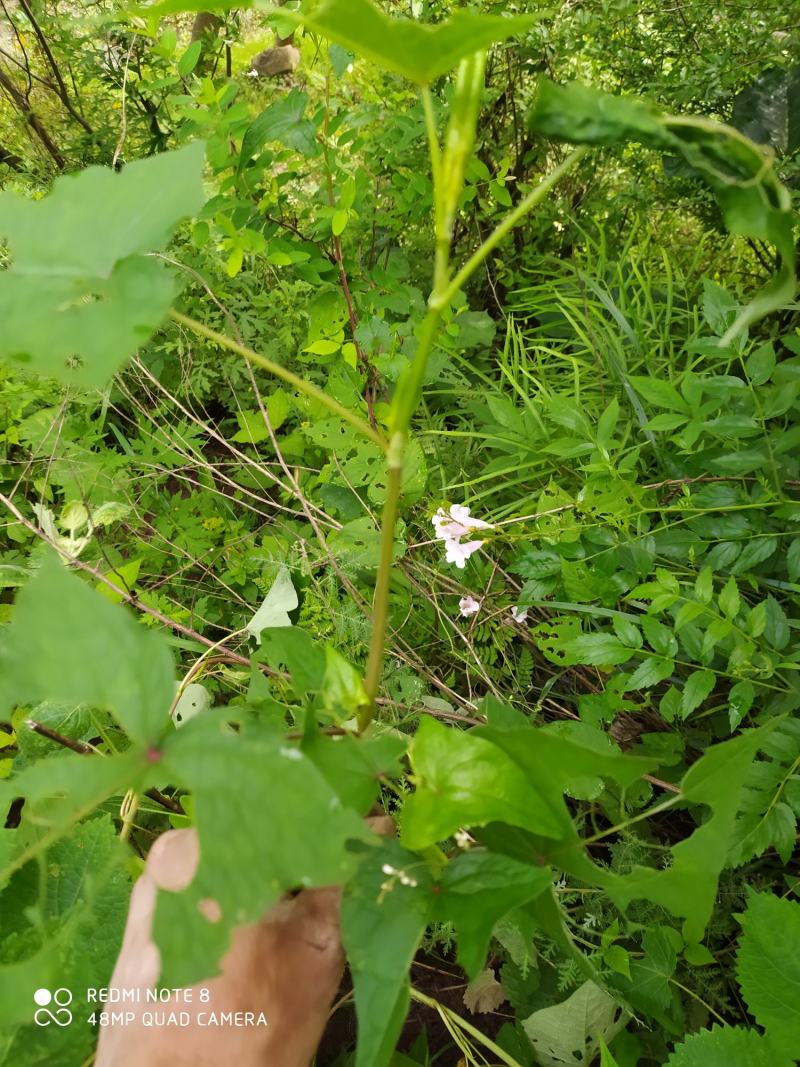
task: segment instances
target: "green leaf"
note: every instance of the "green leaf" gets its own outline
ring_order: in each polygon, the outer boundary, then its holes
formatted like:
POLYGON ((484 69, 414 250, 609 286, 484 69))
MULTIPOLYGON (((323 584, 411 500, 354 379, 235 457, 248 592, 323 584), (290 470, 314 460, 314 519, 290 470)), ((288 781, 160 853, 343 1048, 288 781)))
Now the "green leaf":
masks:
POLYGON ((178 73, 183 77, 188 76, 194 69, 199 61, 203 46, 201 40, 196 40, 191 43, 182 56, 177 65, 178 73))
POLYGON ((744 237, 765 241, 777 250, 781 264, 772 279, 748 305, 741 309, 727 328, 719 344, 728 345, 756 320, 792 301, 795 289, 794 247, 790 196, 777 177, 773 163, 760 148, 729 127, 684 115, 675 117, 662 113, 658 107, 637 99, 621 98, 578 84, 558 85, 542 78, 530 117, 532 128, 549 136, 573 142, 613 145, 633 141, 680 157, 692 173, 704 180, 716 195, 727 229, 744 237))
POLYGON ((153 932, 162 957, 161 983, 169 986, 186 985, 213 974, 234 926, 257 919, 289 889, 343 884, 356 867, 356 856, 345 848, 347 840, 371 838, 359 815, 346 807, 320 771, 303 752, 270 729, 241 726, 237 733, 215 714, 197 717, 167 739, 158 768, 163 778, 192 792, 200 847, 200 864, 191 885, 181 893, 159 893, 153 932), (197 905, 205 899, 217 900, 222 913, 219 922, 208 922, 197 905))
POLYGON ((649 403, 655 406, 688 415, 689 409, 685 401, 670 383, 653 377, 631 376, 629 380, 634 389, 649 403))
POLYGON ((709 806, 711 814, 688 838, 673 847, 671 865, 666 869, 654 869, 636 866, 628 876, 607 880, 607 891, 618 906, 625 907, 631 900, 644 897, 666 908, 674 915, 684 917, 684 938, 689 943, 701 941, 715 902, 718 876, 725 862, 744 783, 756 753, 773 727, 774 723, 709 748, 685 775, 681 785, 681 797, 692 804, 709 806))
POLYGON ((766 342, 752 353, 745 362, 745 369, 752 384, 757 386, 765 384, 771 378, 776 362, 776 355, 772 342, 766 342))
POLYGON ((635 1008, 657 1018, 665 1013, 672 1000, 672 992, 669 980, 675 972, 677 961, 677 948, 681 942, 680 936, 671 928, 663 926, 655 926, 646 930, 643 940, 644 957, 631 962, 629 980, 616 979, 614 983, 624 994, 635 1008))
POLYGON ((619 1067, 618 1063, 610 1052, 605 1043, 601 1038, 599 1042, 600 1050, 600 1067, 619 1067))
POLYGON ((357 738, 351 735, 337 736, 326 736, 318 731, 303 740, 302 749, 317 767, 346 806, 365 816, 377 798, 381 779, 400 777, 400 760, 404 754, 406 747, 404 739, 390 734, 357 738))
POLYGON ((42 1064, 80 1063, 91 1054, 96 1036, 87 1025, 38 1027, 33 1022, 32 991, 37 988, 67 987, 74 995, 70 1008, 76 1021, 86 1019, 92 1009, 86 1000, 86 990, 107 985, 120 947, 129 902, 130 884, 125 868, 125 854, 110 816, 101 816, 78 825, 70 835, 48 849, 38 871, 35 864, 18 873, 2 896, 7 952, 11 938, 19 950, 25 944, 39 945, 39 932, 46 932, 46 948, 0 967, 0 1009, 5 1027, 16 1022, 23 1024, 4 1046, 4 1063, 18 1067, 38 1067, 42 1064))
POLYGON ((261 643, 260 656, 274 669, 284 666, 289 669, 296 697, 302 698, 309 693, 319 691, 322 686, 326 668, 325 650, 314 642, 309 633, 297 627, 274 627, 261 632, 261 643))
POLYGON ((716 1027, 688 1037, 682 1044, 676 1046, 664 1067, 792 1067, 792 1061, 787 1057, 781 1055, 768 1038, 755 1031, 737 1027, 716 1027))
POLYGON ((681 702, 681 715, 684 720, 702 704, 713 691, 716 681, 716 676, 712 671, 706 670, 693 671, 687 679, 683 690, 681 702))
POLYGON ((434 920, 454 923, 458 934, 457 959, 471 981, 485 965, 486 955, 494 925, 510 911, 544 892, 552 882, 551 869, 521 863, 508 857, 479 850, 469 850, 459 855, 447 865, 439 882, 433 913, 434 920))
POLYGON ((420 85, 427 85, 456 66, 459 60, 527 29, 540 18, 540 14, 508 17, 484 15, 458 10, 449 18, 436 24, 426 24, 408 19, 395 19, 388 16, 371 0, 323 0, 306 13, 282 13, 287 17, 357 54, 420 85))
POLYGON ((747 910, 740 918, 742 929, 737 956, 737 975, 743 996, 751 1013, 756 1020, 781 1047, 793 1057, 800 1057, 800 903, 766 893, 759 893, 749 890, 747 910))
POLYGON ((240 167, 245 165, 252 157, 260 153, 265 144, 272 142, 278 142, 305 155, 313 155, 316 149, 316 128, 313 122, 304 116, 308 100, 307 95, 298 89, 292 89, 287 95, 271 104, 260 113, 247 129, 243 139, 240 160, 240 167))
POLYGON ((724 587, 719 596, 719 606, 722 612, 729 618, 734 619, 740 610, 740 596, 735 578, 731 577, 724 587))
POLYGON ((542 800, 534 785, 502 750, 472 732, 462 732, 428 717, 422 719, 409 750, 417 790, 406 801, 401 818, 402 840, 407 847, 419 850, 443 840, 461 827, 480 826, 495 821, 521 826, 548 837, 560 837, 560 821, 542 800))
POLYGON ((391 840, 365 852, 355 878, 344 892, 341 908, 342 935, 353 977, 358 1025, 358 1042, 355 1067, 387 1067, 407 1012, 409 1001, 408 971, 429 920, 432 903, 432 882, 425 863, 391 840))
POLYGON ((110 797, 123 795, 129 788, 144 789, 148 773, 152 773, 142 752, 132 748, 124 753, 110 757, 89 757, 73 753, 58 755, 33 763, 21 772, 0 783, 0 805, 6 810, 16 796, 24 798, 23 825, 29 822, 36 832, 7 858, 5 867, 0 870, 0 884, 29 860, 37 856, 61 838, 74 825, 110 797))
POLYGON ((647 689, 661 682, 670 677, 674 669, 674 663, 672 659, 656 656, 650 656, 643 660, 627 681, 626 690, 647 689))
POLYGON ((773 648, 780 650, 786 647, 790 639, 790 632, 788 619, 782 607, 774 597, 768 596, 766 600, 766 621, 764 631, 764 637, 773 648))
POLYGON ((537 1011, 524 1020, 522 1025, 535 1050, 537 1061, 543 1067, 562 1067, 567 1064, 576 1067, 589 1067, 599 1050, 601 1039, 607 1043, 625 1026, 628 1016, 622 1007, 600 987, 593 982, 587 981, 562 1003, 537 1011))
POLYGON ((262 632, 266 629, 275 628, 290 627, 292 623, 288 613, 298 607, 299 602, 288 567, 282 564, 262 604, 247 624, 246 628, 251 637, 260 645, 262 632))
MULTIPOLYGON (((573 816, 563 796, 578 783, 587 783, 596 779, 611 779, 624 789, 631 785, 657 763, 656 759, 627 756, 615 751, 610 744, 608 752, 594 744, 587 745, 550 727, 536 729, 531 727, 498 729, 482 727, 472 732, 478 738, 485 738, 504 751, 523 773, 529 789, 536 795, 535 807, 536 813, 549 812, 549 821, 559 827, 559 834, 545 833, 536 829, 534 819, 506 821, 541 835, 534 847, 542 862, 550 861, 586 879, 602 877, 602 871, 584 857, 582 846, 573 822, 573 816)), ((444 748, 440 757, 445 762, 448 754, 444 748)), ((531 852, 527 849, 522 855, 526 858, 531 852)), ((435 795, 430 802, 435 805, 435 795)))
POLYGON ((564 645, 564 650, 573 662, 592 665, 610 666, 626 662, 634 654, 634 650, 624 644, 616 637, 610 634, 600 633, 582 635, 567 641, 564 645))
POLYGON ((8 239, 12 260, 11 268, 0 276, 0 355, 27 369, 81 386, 102 386, 157 327, 170 307, 172 283, 159 261, 139 255, 165 246, 178 220, 200 209, 204 200, 201 178, 204 148, 200 141, 180 149, 131 163, 118 174, 107 168, 91 167, 76 175, 58 177, 49 195, 40 200, 24 200, 9 193, 0 193, 0 236, 8 239))
POLYGON ((746 680, 736 683, 731 689, 729 695, 729 719, 731 732, 733 732, 753 705, 755 695, 755 691, 752 683, 746 680))
POLYGON ((0 652, 0 717, 7 718, 13 705, 38 702, 47 699, 70 704, 86 704, 111 710, 132 740, 143 746, 154 744, 169 726, 168 712, 174 692, 174 670, 167 644, 159 634, 144 629, 124 607, 112 604, 51 556, 47 556, 37 576, 18 594, 12 622, 0 652))

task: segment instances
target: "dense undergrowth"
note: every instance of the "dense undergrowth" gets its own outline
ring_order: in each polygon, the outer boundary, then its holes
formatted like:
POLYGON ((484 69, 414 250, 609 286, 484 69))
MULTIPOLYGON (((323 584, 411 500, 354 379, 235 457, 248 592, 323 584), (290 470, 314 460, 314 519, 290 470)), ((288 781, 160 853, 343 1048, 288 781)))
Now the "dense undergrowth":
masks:
MULTIPOLYGON (((154 839, 172 826, 197 825, 204 859, 191 891, 163 899, 156 926, 166 984, 191 983, 213 971, 235 918, 257 916, 280 889, 347 882, 342 918, 359 1016, 359 1053, 346 1026, 322 1046, 319 1064, 458 1063, 649 1065, 791 1064, 800 1053, 800 909, 796 850, 800 795, 800 326, 794 294, 794 214, 800 143, 799 39, 790 4, 662 7, 594 1, 491 31, 476 139, 464 162, 463 184, 447 185, 448 138, 431 171, 428 138, 467 120, 462 84, 439 56, 363 44, 363 24, 331 0, 278 31, 294 31, 300 66, 277 80, 248 76, 251 57, 273 44, 274 18, 239 8, 191 43, 191 3, 130 9, 46 2, 8 7, 0 47, 0 233, 9 241, 0 286, 0 419, 4 524, 0 531, 3 860, 0 1063, 70 1066, 92 1061, 93 1029, 34 1027, 32 990, 104 985, 119 947, 130 888, 154 839), (557 169, 562 179, 448 297, 426 361, 425 325, 443 285, 539 183, 557 169), (576 93, 549 110, 543 77, 649 99, 694 127, 576 93), (390 456, 421 365, 421 387, 398 485, 390 456), (359 822, 376 805, 399 819, 400 841, 377 845, 359 822), (747 144, 710 123, 726 120, 768 149, 754 174, 747 144), (221 900, 227 922, 212 930, 192 905, 209 894, 221 900), (434 230, 453 194, 450 271, 434 230), (231 856, 249 854, 260 843, 250 878, 227 879, 231 856), (384 656, 374 640, 381 603, 388 611, 384 656), (93 278, 76 293, 42 276, 93 278), (564 139, 599 145, 572 154, 564 139)), ((382 4, 391 14, 439 24, 456 4, 382 4)), ((486 15, 523 16, 530 4, 485 2, 486 15)))

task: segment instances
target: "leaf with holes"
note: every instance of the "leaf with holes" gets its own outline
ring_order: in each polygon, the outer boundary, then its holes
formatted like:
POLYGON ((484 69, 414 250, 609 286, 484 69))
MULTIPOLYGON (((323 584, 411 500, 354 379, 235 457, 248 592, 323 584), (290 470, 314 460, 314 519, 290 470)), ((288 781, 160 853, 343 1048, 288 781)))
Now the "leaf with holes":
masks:
POLYGON ((598 1053, 600 1040, 609 1043, 624 1026, 628 1017, 622 1006, 617 1003, 601 988, 593 982, 587 981, 562 1003, 537 1011, 524 1020, 522 1025, 535 1050, 537 1062, 544 1067, 589 1067, 598 1053))

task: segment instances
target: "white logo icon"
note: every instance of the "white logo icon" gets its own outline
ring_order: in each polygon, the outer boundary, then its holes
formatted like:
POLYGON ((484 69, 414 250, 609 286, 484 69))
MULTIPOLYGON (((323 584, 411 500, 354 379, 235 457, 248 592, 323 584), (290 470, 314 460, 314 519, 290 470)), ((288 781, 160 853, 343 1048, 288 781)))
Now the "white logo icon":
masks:
POLYGON ((62 1027, 68 1026, 72 1021, 72 1013, 67 1007, 72 1001, 72 992, 65 988, 59 988, 52 992, 45 988, 40 988, 35 991, 33 998, 35 1003, 38 1007, 34 1014, 34 1020, 37 1025, 43 1027, 48 1026, 51 1022, 62 1027), (52 1004, 56 1006, 52 1009, 48 1006, 52 1004))

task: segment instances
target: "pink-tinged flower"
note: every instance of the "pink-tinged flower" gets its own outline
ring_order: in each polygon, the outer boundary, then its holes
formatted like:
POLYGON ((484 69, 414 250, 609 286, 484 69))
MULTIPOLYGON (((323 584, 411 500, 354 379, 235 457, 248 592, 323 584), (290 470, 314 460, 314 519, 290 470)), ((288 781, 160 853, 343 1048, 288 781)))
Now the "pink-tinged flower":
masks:
POLYGON ((445 541, 446 561, 454 564, 462 570, 466 561, 484 542, 480 540, 462 542, 461 538, 479 529, 492 529, 492 524, 470 516, 470 509, 463 505, 452 505, 447 513, 440 507, 432 518, 436 538, 445 541))
POLYGON ((470 508, 463 505, 452 505, 449 510, 449 514, 442 508, 438 509, 431 521, 434 526, 436 538, 444 540, 457 540, 477 529, 491 529, 491 524, 479 519, 470 516, 470 508))
POLYGON ((466 596, 461 598, 459 602, 460 616, 466 618, 471 616, 477 614, 480 609, 480 602, 471 596, 466 596))
POLYGON ((516 605, 511 608, 511 615, 513 620, 518 623, 522 623, 526 621, 528 616, 528 609, 522 609, 516 605))
POLYGON ((446 562, 453 563, 460 569, 464 568, 466 562, 474 552, 482 546, 484 542, 480 540, 476 540, 462 543, 456 540, 447 540, 445 543, 446 552, 445 557, 446 562))

